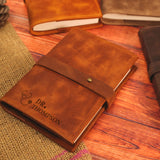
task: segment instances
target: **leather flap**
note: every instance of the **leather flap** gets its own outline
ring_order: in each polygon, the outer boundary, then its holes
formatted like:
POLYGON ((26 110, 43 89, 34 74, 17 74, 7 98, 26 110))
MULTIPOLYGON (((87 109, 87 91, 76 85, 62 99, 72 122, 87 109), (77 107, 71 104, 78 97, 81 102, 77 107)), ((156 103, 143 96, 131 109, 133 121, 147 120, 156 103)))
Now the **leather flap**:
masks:
POLYGON ((45 67, 58 73, 76 82, 89 89, 93 91, 104 98, 108 103, 108 105, 110 101, 114 96, 114 92, 112 88, 108 85, 107 85, 101 81, 97 79, 92 76, 88 75, 85 73, 81 72, 76 69, 75 69, 67 64, 64 63, 60 61, 55 58, 53 58, 51 59, 46 56, 42 57, 37 63, 37 65, 39 65, 45 67))

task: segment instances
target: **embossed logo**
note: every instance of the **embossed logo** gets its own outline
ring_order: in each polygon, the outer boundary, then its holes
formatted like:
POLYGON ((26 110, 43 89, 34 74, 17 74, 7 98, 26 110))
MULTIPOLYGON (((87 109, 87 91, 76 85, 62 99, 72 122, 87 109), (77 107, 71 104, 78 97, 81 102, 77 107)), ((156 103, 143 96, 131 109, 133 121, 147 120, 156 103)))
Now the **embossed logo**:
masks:
POLYGON ((47 105, 45 101, 40 98, 36 99, 37 100, 32 100, 33 98, 32 92, 29 90, 24 90, 21 94, 20 103, 23 105, 28 105, 30 104, 33 110, 37 112, 46 118, 59 125, 60 125, 60 120, 58 119, 57 118, 55 114, 50 114, 47 110, 47 105))
POLYGON ((33 101, 29 98, 32 98, 32 92, 28 90, 24 90, 21 94, 21 97, 20 101, 22 105, 25 105, 33 103, 31 102, 33 101))

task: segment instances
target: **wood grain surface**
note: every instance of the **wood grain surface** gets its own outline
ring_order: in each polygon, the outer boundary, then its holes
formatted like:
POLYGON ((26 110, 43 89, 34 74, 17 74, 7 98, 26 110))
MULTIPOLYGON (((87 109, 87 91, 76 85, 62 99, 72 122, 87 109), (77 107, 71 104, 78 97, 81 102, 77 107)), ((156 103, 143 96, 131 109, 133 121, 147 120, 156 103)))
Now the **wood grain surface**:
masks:
MULTIPOLYGON (((102 27, 97 29, 87 30, 90 32, 98 36, 122 46, 128 49, 138 56, 139 58, 136 63, 137 69, 120 91, 110 109, 106 110, 98 120, 94 126, 87 135, 84 140, 84 142, 88 148, 94 160, 160 160, 160 109, 158 105, 154 91, 148 77, 145 60, 141 49, 141 45, 139 40, 138 33, 140 27, 128 26, 117 26, 105 25, 102 27)), ((42 56, 47 54, 66 34, 66 33, 48 35, 49 36, 32 36, 29 32, 29 27, 27 11, 24 4, 23 0, 8 0, 7 4, 10 9, 10 14, 9 21, 14 27, 16 31, 24 43, 30 51, 36 61, 42 56)))

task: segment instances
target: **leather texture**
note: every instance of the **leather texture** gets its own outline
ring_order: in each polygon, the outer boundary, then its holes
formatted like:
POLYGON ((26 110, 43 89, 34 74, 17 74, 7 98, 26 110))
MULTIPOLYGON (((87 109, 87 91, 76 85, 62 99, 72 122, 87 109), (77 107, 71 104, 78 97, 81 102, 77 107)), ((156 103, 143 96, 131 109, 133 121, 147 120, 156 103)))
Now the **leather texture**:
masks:
POLYGON ((149 75, 150 80, 153 84, 154 89, 157 96, 157 100, 158 100, 160 106, 160 27, 158 26, 155 27, 145 27, 141 29, 140 29, 139 33, 140 41, 141 41, 142 47, 147 64, 147 67, 149 75))
POLYGON ((150 80, 152 83, 152 77, 153 79, 154 75, 160 72, 160 61, 154 61, 156 62, 151 62, 149 65, 148 71, 150 80))
MULTIPOLYGON (((7 111, 38 130, 70 151, 74 151, 77 146, 85 135, 93 125, 104 110, 105 110, 106 106, 110 106, 114 99, 114 96, 106 100, 105 98, 88 88, 88 87, 68 78, 62 74, 57 73, 50 63, 45 61, 43 56, 38 63, 33 67, 31 71, 24 76, 1 100, 1 103, 6 111, 7 111)), ((60 68, 59 64, 64 64, 73 68, 68 70, 70 76, 76 72, 71 72, 75 70, 95 78, 95 80, 102 81, 105 85, 110 86, 115 93, 116 94, 132 72, 124 79, 125 76, 129 69, 131 69, 137 59, 136 55, 122 47, 107 41, 85 31, 79 30, 71 30, 60 43, 55 46, 45 57, 45 59, 55 59, 59 62, 56 68, 60 68)), ((94 80, 90 83, 94 84, 94 80)), ((108 93, 108 90, 104 91, 108 93)))
MULTIPOLYGON (((133 0, 135 1, 127 0, 102 0, 101 5, 102 13, 103 15, 107 13, 113 13, 129 15, 140 16, 147 16, 156 17, 160 17, 160 12, 159 5, 160 7, 160 2, 159 0, 155 0, 151 2, 150 0, 133 0)), ((144 26, 151 26, 160 25, 160 21, 142 20, 126 20, 114 19, 102 18, 101 20, 104 24, 121 25, 125 25, 144 26)))
POLYGON ((71 67, 65 63, 62 62, 52 57, 52 59, 47 57, 48 56, 45 56, 39 60, 37 64, 47 68, 64 76, 65 77, 70 79, 74 81, 87 88, 103 97, 108 103, 109 104, 111 100, 114 96, 114 92, 112 88, 101 81, 100 81, 95 78, 90 76, 90 75, 83 73, 78 70, 77 70, 72 67, 71 67), (107 89, 107 93, 106 91, 107 89))
POLYGON ((74 0, 76 1, 68 0, 60 0, 62 1, 56 0, 45 0, 47 1, 40 0, 36 1, 30 0, 25 0, 25 3, 27 8, 29 19, 30 26, 30 30, 31 34, 36 35, 42 35, 55 33, 66 32, 73 28, 89 29, 94 28, 100 27, 103 25, 102 24, 99 20, 99 23, 86 25, 73 27, 61 28, 52 30, 44 31, 34 31, 33 28, 35 25, 47 22, 58 21, 69 20, 86 19, 97 18, 101 18, 102 16, 101 10, 99 4, 100 3, 96 0, 74 0))

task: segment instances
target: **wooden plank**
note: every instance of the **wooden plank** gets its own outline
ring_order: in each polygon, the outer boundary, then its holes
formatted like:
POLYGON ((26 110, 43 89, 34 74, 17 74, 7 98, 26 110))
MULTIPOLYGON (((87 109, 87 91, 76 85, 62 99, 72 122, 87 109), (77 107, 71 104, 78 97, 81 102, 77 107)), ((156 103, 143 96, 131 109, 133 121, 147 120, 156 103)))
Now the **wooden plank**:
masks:
POLYGON ((101 116, 97 122, 92 130, 88 134, 85 139, 85 142, 88 148, 91 152, 93 154, 93 158, 98 159, 99 156, 103 159, 126 160, 147 160, 151 159, 154 160, 158 160, 160 157, 160 141, 159 143, 160 135, 160 130, 159 130, 142 125, 135 122, 127 121, 124 119, 115 117, 111 115, 105 115, 101 116))
POLYGON ((7 0, 7 3, 5 3, 9 6, 10 10, 10 14, 13 15, 14 15, 27 18, 28 16, 25 5, 23 1, 24 0, 7 0))

